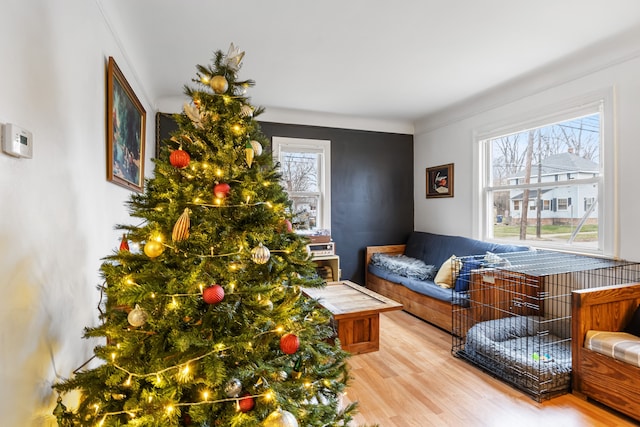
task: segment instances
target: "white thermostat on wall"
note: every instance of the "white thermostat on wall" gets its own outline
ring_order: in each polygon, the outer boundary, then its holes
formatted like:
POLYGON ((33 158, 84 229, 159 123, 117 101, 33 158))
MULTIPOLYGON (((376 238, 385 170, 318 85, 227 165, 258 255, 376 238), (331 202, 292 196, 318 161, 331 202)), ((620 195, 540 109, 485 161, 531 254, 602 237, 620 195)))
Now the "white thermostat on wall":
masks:
POLYGON ((17 157, 32 158, 33 148, 33 137, 32 133, 14 124, 8 123, 3 125, 2 134, 2 150, 8 154, 17 157))

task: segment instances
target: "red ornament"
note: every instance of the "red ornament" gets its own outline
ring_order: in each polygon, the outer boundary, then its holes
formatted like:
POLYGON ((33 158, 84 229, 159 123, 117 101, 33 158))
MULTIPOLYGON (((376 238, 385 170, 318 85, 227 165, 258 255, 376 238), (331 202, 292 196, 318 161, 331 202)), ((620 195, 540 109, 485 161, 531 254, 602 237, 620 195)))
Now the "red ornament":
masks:
POLYGON ((247 394, 243 396, 243 397, 239 399, 238 404, 240 411, 244 412, 245 413, 249 411, 254 408, 255 404, 253 397, 247 394))
POLYGON ((206 303, 211 305, 219 303, 223 300, 225 295, 224 288, 217 284, 206 288, 203 292, 203 299, 206 303))
POLYGON ((126 236, 126 234, 123 234, 123 235, 119 248, 120 251, 128 251, 130 250, 128 242, 126 236))
POLYGON ((221 199, 225 198, 229 195, 231 188, 229 184, 225 183, 220 183, 215 185, 214 189, 214 193, 216 197, 221 199))
POLYGON ((292 354, 296 353, 299 348, 299 340, 297 336, 293 334, 289 333, 282 336, 280 340, 280 347, 282 351, 286 354, 292 354))
POLYGON ((190 155, 185 151, 181 149, 177 149, 172 152, 169 159, 172 166, 180 169, 188 166, 190 161, 190 155))
POLYGON ((287 219, 285 219, 285 223, 287 232, 291 233, 293 231, 293 227, 291 221, 287 219))

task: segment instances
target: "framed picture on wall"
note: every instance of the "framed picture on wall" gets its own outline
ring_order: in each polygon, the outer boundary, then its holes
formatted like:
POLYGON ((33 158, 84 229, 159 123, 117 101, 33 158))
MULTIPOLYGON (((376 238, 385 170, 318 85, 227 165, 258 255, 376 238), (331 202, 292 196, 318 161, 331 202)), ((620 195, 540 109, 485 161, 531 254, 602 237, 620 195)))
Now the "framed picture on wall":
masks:
POLYGON ((454 163, 426 168, 426 198, 434 198, 453 197, 454 193, 454 163))
POLYGON ((144 176, 146 112, 142 105, 120 70, 113 57, 109 57, 107 71, 107 180, 138 192, 143 192, 144 176))

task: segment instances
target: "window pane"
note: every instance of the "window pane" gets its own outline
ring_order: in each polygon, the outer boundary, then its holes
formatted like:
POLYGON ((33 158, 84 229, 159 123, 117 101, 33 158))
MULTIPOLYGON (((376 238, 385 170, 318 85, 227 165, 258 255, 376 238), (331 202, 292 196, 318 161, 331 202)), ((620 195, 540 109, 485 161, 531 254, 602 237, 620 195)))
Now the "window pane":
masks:
POLYGON ((488 205, 492 207, 493 225, 487 228, 489 238, 504 240, 532 240, 536 246, 572 245, 597 250, 599 243, 598 198, 600 181, 593 179, 600 176, 600 114, 598 113, 490 139, 486 141, 491 164, 487 190, 488 205))
POLYGON ((594 204, 585 208, 584 202, 576 203, 572 201, 590 199, 597 200, 598 186, 594 184, 580 185, 534 189, 530 189, 527 196, 526 190, 495 191, 490 193, 496 206, 492 237, 501 240, 530 240, 536 245, 547 242, 554 246, 569 244, 592 249, 598 249, 598 212, 594 204), (515 208, 525 202, 527 197, 530 209, 525 211, 515 208), (507 193, 509 209, 504 209, 507 193))
POLYGON ((492 185, 512 185, 539 182, 562 181, 599 176, 600 134, 600 113, 587 116, 495 138, 489 140, 491 157, 492 177, 492 185))
POLYGON ((319 192, 319 175, 320 153, 298 152, 283 152, 281 158, 281 165, 282 181, 283 185, 288 192, 319 192))
POLYGON ((293 203, 293 207, 295 227, 298 230, 307 230, 316 229, 318 222, 318 214, 319 196, 297 196, 293 195, 289 197, 293 203))

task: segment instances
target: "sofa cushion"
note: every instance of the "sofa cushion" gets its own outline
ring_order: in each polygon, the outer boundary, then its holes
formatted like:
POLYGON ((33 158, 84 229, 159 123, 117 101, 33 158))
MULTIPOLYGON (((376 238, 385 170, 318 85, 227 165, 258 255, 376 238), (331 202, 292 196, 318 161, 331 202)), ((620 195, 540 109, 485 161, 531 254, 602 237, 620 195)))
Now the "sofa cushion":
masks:
POLYGON ((404 286, 418 293, 429 296, 436 299, 444 301, 451 302, 466 306, 468 302, 465 294, 455 292, 451 289, 445 289, 435 284, 433 280, 420 280, 399 275, 379 267, 370 263, 368 269, 369 273, 388 281, 394 283, 398 284, 398 286, 404 286))
POLYGON ((530 249, 526 246, 497 244, 459 236, 454 236, 415 231, 410 234, 406 244, 405 255, 410 257, 420 259, 428 265, 440 266, 449 258, 454 254, 459 257, 474 255, 483 255, 487 252, 491 252, 497 254, 508 252, 523 251, 530 249))
POLYGON ((631 364, 640 367, 640 338, 627 332, 616 332, 589 330, 586 334, 584 347, 588 349, 604 355, 609 356, 617 360, 631 364))

